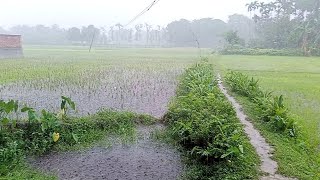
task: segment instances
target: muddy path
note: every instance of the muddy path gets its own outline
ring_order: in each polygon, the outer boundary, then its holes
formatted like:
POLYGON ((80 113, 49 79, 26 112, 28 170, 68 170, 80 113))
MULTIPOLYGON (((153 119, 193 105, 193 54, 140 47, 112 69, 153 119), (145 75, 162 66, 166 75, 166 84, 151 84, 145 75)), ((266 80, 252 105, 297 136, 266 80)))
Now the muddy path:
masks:
POLYGON ((158 125, 148 127, 138 127, 138 134, 137 140, 133 144, 125 145, 119 143, 115 144, 108 148, 95 147, 89 150, 78 152, 55 153, 29 160, 32 166, 44 172, 50 172, 57 175, 59 179, 85 180, 92 179, 99 180, 99 179, 122 180, 161 180, 159 179, 173 180, 178 179, 184 169, 178 152, 167 145, 154 141, 151 137, 152 132, 156 129, 164 127, 158 125))
POLYGON ((248 119, 244 112, 243 113, 242 107, 235 99, 235 98, 230 95, 229 94, 227 90, 224 86, 221 79, 221 77, 218 73, 217 81, 218 79, 218 85, 220 89, 226 97, 232 104, 233 105, 236 112, 237 116, 240 121, 244 126, 244 130, 246 134, 250 140, 251 145, 252 144, 260 158, 261 162, 260 170, 265 174, 267 174, 266 176, 259 178, 262 180, 290 180, 293 178, 288 178, 277 174, 278 166, 277 162, 272 159, 272 154, 274 150, 266 141, 265 139, 260 133, 257 129, 255 129, 253 125, 248 119))

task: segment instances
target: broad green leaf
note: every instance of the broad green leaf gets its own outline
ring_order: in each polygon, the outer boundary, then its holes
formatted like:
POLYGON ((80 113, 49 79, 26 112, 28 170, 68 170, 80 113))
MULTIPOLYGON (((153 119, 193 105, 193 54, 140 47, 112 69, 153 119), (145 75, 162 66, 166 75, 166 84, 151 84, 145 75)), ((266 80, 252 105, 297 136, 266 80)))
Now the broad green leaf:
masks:
POLYGON ((10 120, 7 118, 3 118, 2 120, 2 124, 5 125, 7 125, 8 124, 10 120))
POLYGON ((239 145, 239 150, 243 155, 244 152, 243 145, 239 145))

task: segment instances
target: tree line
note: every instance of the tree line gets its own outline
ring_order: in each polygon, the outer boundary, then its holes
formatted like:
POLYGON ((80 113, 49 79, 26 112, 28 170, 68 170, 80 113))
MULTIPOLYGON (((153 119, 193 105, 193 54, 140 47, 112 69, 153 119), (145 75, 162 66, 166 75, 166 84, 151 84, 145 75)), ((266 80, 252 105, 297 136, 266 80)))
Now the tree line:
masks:
POLYGON ((277 49, 282 48, 300 48, 303 50, 305 55, 310 55, 315 51, 319 51, 320 47, 320 0, 274 0, 273 2, 265 3, 256 1, 247 5, 249 11, 254 14, 253 19, 256 25, 256 30, 259 36, 255 45, 267 48, 273 48, 277 49))
POLYGON ((255 1, 247 5, 248 11, 252 13, 252 18, 242 15, 236 14, 229 16, 227 23, 219 19, 204 18, 191 21, 183 19, 169 23, 166 27, 156 26, 148 24, 137 24, 131 28, 125 27, 119 23, 107 28, 92 25, 80 27, 62 28, 57 25, 53 25, 50 27, 42 25, 30 26, 24 25, 14 26, 7 30, 0 27, 0 33, 7 33, 22 34, 24 44, 60 44, 89 45, 93 39, 95 45, 113 45, 117 46, 126 45, 132 45, 166 47, 194 47, 223 48, 227 45, 235 45, 247 48, 289 49, 302 49, 305 55, 312 54, 313 51, 319 50, 320 46, 320 0, 274 0, 273 2, 267 3, 255 1))
POLYGON ((223 46, 225 33, 230 30, 236 30, 242 39, 249 40, 252 35, 254 24, 253 20, 245 16, 236 14, 235 15, 230 16, 228 23, 218 19, 206 18, 191 21, 183 19, 169 23, 166 27, 156 26, 145 23, 146 24, 137 24, 131 28, 125 27, 119 23, 107 28, 103 27, 98 27, 91 25, 80 27, 63 28, 56 25, 49 26, 39 25, 34 26, 22 25, 15 26, 6 30, 0 27, 0 33, 20 34, 22 35, 24 44, 54 45, 65 45, 69 44, 76 45, 89 45, 93 39, 95 45, 132 45, 168 47, 173 47, 177 46, 181 47, 198 47, 196 46, 213 48, 223 46))

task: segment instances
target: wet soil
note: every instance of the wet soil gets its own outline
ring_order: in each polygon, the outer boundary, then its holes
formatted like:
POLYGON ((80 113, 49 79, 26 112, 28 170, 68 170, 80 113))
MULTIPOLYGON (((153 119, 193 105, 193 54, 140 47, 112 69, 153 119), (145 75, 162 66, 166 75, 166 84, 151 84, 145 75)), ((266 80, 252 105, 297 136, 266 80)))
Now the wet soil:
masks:
POLYGON ((224 86, 221 79, 220 75, 218 75, 218 85, 220 89, 226 97, 232 104, 233 105, 236 112, 237 116, 240 121, 244 126, 244 130, 246 134, 250 140, 251 145, 252 144, 260 158, 261 162, 262 162, 260 168, 263 173, 268 174, 268 176, 261 177, 260 179, 263 180, 291 180, 291 178, 284 177, 275 173, 278 171, 278 166, 277 162, 272 159, 272 154, 274 150, 266 141, 264 137, 262 136, 258 130, 254 128, 253 124, 249 121, 247 117, 244 113, 242 109, 242 107, 235 99, 235 98, 228 94, 228 92, 224 86))
POLYGON ((152 140, 151 135, 152 131, 158 128, 162 128, 163 127, 158 125, 153 127, 138 127, 138 139, 134 144, 124 145, 119 143, 115 144, 108 148, 95 147, 89 150, 80 152, 75 152, 55 153, 29 160, 32 166, 42 171, 56 174, 59 179, 85 180, 92 179, 99 180, 99 179, 122 180, 154 180, 161 179, 171 180, 178 179, 184 169, 180 159, 179 153, 167 145, 152 140))

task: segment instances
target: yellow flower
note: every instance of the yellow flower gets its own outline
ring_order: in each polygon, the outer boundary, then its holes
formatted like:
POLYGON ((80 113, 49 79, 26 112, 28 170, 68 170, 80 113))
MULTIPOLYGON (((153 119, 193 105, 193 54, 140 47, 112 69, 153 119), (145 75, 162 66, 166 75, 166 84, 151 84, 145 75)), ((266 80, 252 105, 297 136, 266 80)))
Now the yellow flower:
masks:
POLYGON ((55 132, 54 132, 52 136, 54 142, 57 142, 59 140, 60 136, 60 134, 55 132))

